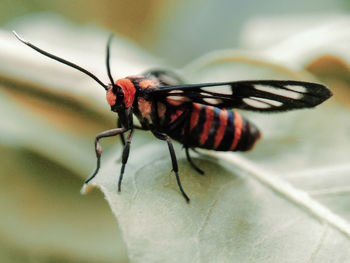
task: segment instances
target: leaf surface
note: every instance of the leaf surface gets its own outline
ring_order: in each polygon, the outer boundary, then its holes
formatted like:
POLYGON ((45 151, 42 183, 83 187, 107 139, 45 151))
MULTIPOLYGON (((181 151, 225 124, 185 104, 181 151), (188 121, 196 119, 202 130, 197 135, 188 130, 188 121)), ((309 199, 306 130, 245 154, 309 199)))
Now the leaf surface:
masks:
MULTIPOLYGON (((259 125, 265 137, 253 152, 247 154, 207 152, 196 156, 195 161, 205 172, 204 176, 197 174, 187 162, 179 146, 176 152, 179 160, 180 176, 185 190, 192 200, 187 205, 178 189, 174 176, 171 172, 171 163, 166 144, 157 141, 136 149, 132 148, 125 174, 121 193, 116 192, 120 165, 114 156, 105 162, 101 171, 93 182, 101 188, 119 222, 129 253, 130 259, 134 262, 231 262, 346 262, 350 255, 349 195, 347 173, 349 169, 347 150, 350 145, 348 110, 332 100, 315 109, 268 115, 241 112, 259 125)), ((290 79, 314 80, 307 72, 295 73, 283 67, 252 59, 248 60, 232 55, 207 57, 185 68, 188 78, 205 82, 210 80, 279 78, 290 79)), ((120 152, 112 155, 120 156, 120 152)))

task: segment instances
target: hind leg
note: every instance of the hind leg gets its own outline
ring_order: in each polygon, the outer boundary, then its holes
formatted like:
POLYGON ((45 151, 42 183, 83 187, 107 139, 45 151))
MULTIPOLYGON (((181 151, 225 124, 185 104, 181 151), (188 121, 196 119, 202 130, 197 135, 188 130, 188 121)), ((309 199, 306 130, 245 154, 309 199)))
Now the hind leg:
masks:
POLYGON ((188 161, 191 165, 193 169, 194 169, 199 173, 203 175, 204 173, 204 171, 199 168, 193 161, 191 158, 189 151, 189 147, 186 147, 185 145, 186 156, 188 161))

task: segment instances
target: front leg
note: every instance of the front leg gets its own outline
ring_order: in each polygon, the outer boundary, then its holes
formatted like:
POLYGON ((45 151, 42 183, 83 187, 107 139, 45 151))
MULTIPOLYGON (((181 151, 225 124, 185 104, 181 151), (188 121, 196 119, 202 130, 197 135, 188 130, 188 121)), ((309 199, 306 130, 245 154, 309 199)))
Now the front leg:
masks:
MULTIPOLYGON (((122 133, 120 135, 122 144, 123 144, 124 147, 125 145, 125 141, 124 134, 122 133)), ((118 117, 117 126, 118 128, 122 128, 121 122, 119 118, 118 117)))
POLYGON ((100 168, 100 161, 102 153, 102 148, 99 142, 100 139, 102 138, 115 136, 121 134, 122 134, 128 130, 125 128, 116 128, 114 129, 108 130, 101 133, 96 136, 95 141, 95 149, 97 160, 97 164, 96 168, 94 172, 85 182, 85 184, 87 184, 95 177, 98 172, 100 168))
POLYGON ((178 174, 178 166, 175 152, 171 141, 169 137, 158 132, 154 131, 151 132, 159 139, 164 140, 167 142, 170 154, 171 157, 173 170, 175 173, 176 178, 178 186, 183 196, 188 203, 190 200, 183 188, 178 174))
MULTIPOLYGON (((147 130, 147 129, 141 126, 135 125, 133 125, 133 129, 142 130, 147 130)), ((121 137, 121 141, 123 145, 124 147, 126 143, 125 141, 124 134, 120 134, 121 137)), ((117 122, 117 127, 120 128, 122 128, 121 122, 119 118, 117 122)))
POLYGON ((125 142, 124 149, 122 155, 122 165, 120 174, 118 182, 118 192, 122 191, 121 190, 121 185, 125 168, 128 158, 130 150, 130 146, 133 133, 133 129, 131 129, 126 139, 126 144, 125 142))

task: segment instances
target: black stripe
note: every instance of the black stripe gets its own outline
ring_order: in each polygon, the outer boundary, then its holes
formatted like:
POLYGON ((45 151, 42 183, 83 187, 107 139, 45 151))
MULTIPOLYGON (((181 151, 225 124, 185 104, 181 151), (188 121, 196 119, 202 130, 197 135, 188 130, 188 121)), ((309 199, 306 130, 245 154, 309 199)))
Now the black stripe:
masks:
POLYGON ((166 108, 166 113, 165 111, 163 126, 166 127, 170 125, 171 117, 176 111, 176 109, 175 108, 170 106, 169 104, 165 104, 166 108))
POLYGON ((220 111, 221 111, 219 108, 215 107, 212 108, 213 116, 213 121, 208 134, 208 137, 204 145, 204 148, 211 149, 213 149, 214 145, 214 141, 216 136, 217 131, 220 125, 220 117, 219 119, 220 111))
POLYGON ((230 149, 230 145, 231 146, 234 139, 235 130, 234 119, 234 114, 232 111, 228 110, 227 113, 227 122, 223 137, 217 149, 216 150, 226 151, 230 149))
MULTIPOLYGON (((199 118, 197 123, 196 126, 194 126, 191 132, 191 139, 188 143, 192 146, 199 146, 200 138, 201 135, 203 131, 205 120, 206 122, 206 108, 208 108, 204 105, 200 104, 199 118)), ((191 114, 193 114, 192 112, 191 114)))
POLYGON ((255 143, 258 138, 260 137, 260 133, 258 129, 254 124, 249 122, 249 121, 242 119, 244 120, 243 125, 241 137, 237 145, 236 150, 243 151, 247 151, 251 149, 255 143))
POLYGON ((233 151, 237 151, 245 149, 248 145, 248 140, 250 135, 248 130, 247 129, 248 127, 246 126, 250 124, 242 117, 242 126, 241 135, 238 141, 235 149, 233 149, 233 151))
POLYGON ((190 129, 191 116, 193 111, 193 104, 191 104, 188 108, 187 116, 185 120, 184 119, 183 133, 181 129, 181 141, 183 144, 185 148, 189 146, 191 146, 191 140, 192 140, 190 136, 191 136, 190 129))

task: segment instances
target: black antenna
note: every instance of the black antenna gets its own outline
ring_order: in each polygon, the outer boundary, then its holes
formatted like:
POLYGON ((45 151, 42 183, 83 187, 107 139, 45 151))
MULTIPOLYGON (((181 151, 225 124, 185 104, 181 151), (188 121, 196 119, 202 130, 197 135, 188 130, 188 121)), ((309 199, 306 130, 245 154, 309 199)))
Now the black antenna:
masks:
POLYGON ((40 53, 48 57, 67 65, 76 69, 84 73, 92 78, 97 82, 106 90, 108 90, 108 86, 106 85, 94 75, 90 72, 79 66, 73 63, 61 58, 47 52, 26 41, 19 36, 15 31, 12 31, 16 38, 26 45, 30 47, 40 53))
POLYGON ((106 61, 107 73, 112 85, 114 86, 115 85, 114 82, 113 78, 111 74, 110 67, 110 47, 111 41, 113 37, 113 33, 112 35, 111 33, 108 39, 106 50, 106 61))

